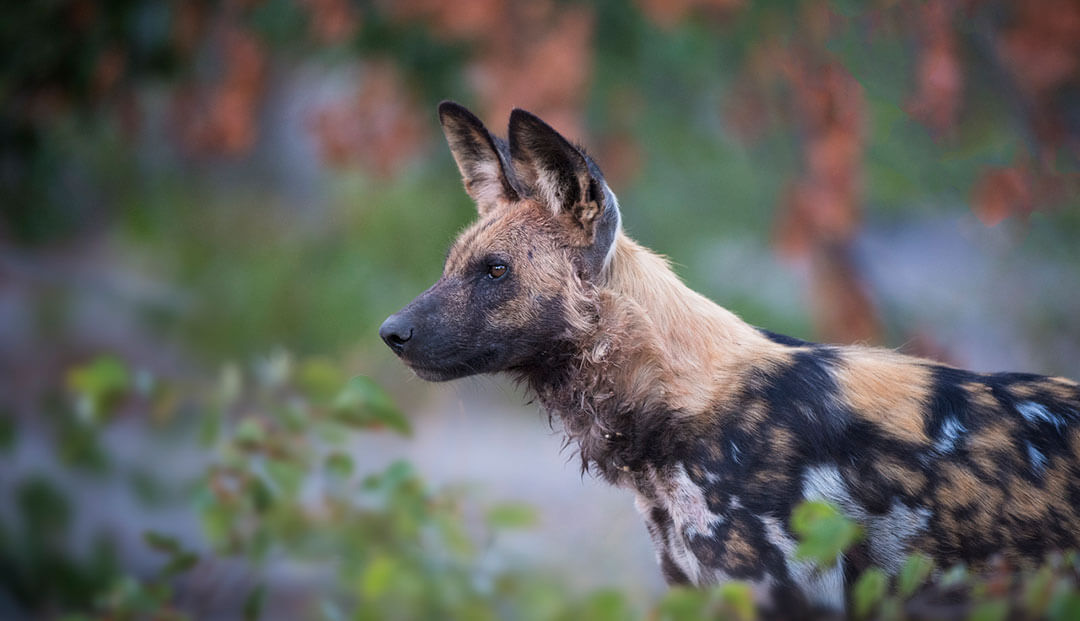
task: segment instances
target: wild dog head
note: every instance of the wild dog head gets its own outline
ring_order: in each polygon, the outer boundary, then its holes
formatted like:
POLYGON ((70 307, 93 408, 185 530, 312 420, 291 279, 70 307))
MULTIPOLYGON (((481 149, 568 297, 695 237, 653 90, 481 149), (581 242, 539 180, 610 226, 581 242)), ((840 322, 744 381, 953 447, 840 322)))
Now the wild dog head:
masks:
POLYGON ((566 338, 582 320, 579 302, 602 276, 611 259, 620 222, 617 202, 594 161, 535 115, 516 108, 510 116, 508 142, 492 135, 477 117, 456 103, 444 102, 439 107, 440 122, 468 193, 475 201, 480 218, 461 234, 450 249, 439 281, 385 321, 379 331, 381 338, 421 378, 438 381, 528 367, 548 356, 554 344, 566 338))

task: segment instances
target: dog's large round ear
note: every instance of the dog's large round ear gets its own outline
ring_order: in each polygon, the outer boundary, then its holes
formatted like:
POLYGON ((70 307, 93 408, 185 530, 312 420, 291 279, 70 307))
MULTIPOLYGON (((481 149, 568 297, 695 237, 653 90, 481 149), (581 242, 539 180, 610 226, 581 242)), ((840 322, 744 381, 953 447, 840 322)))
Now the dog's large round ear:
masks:
POLYGON ((522 183, 532 188, 534 194, 547 205, 558 218, 569 225, 568 233, 574 240, 575 245, 585 247, 585 259, 598 273, 610 259, 615 236, 620 226, 620 215, 614 195, 608 187, 599 168, 582 150, 575 146, 545 122, 527 111, 516 109, 511 112, 509 131, 509 142, 514 171, 522 183))
POLYGON ((481 215, 502 202, 519 200, 519 194, 515 188, 509 163, 509 149, 506 143, 492 135, 478 118, 463 106, 451 101, 443 101, 438 108, 441 125, 454 159, 462 176, 466 191, 476 202, 481 215))

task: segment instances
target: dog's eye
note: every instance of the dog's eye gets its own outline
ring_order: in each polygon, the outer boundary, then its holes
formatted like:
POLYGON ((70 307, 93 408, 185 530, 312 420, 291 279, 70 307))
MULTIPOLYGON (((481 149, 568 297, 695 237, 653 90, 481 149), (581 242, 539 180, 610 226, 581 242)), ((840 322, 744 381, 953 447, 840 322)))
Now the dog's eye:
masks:
POLYGON ((498 279, 505 275, 508 268, 504 265, 500 264, 490 265, 487 273, 490 279, 498 279))

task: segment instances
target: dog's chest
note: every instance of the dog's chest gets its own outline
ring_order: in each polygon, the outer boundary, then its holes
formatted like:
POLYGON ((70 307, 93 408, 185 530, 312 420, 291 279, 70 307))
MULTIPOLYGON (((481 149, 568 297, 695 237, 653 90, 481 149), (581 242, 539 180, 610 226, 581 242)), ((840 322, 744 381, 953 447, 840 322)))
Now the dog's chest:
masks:
MULTIPOLYGON (((664 469, 647 468, 627 483, 636 495, 636 505, 645 521, 665 577, 669 582, 705 586, 731 580, 741 580, 750 583, 761 602, 768 602, 777 588, 796 587, 812 604, 831 609, 842 609, 844 598, 844 559, 822 570, 796 555, 797 541, 787 525, 792 503, 778 498, 775 506, 769 507, 751 499, 750 491, 715 473, 695 467, 680 463, 664 469)), ((926 527, 926 515, 899 505, 889 515, 871 517, 859 514, 868 528, 870 553, 881 560, 897 561, 910 538, 926 527)), ((845 511, 857 509, 835 467, 819 466, 807 469, 798 499, 822 499, 838 504, 845 511)))

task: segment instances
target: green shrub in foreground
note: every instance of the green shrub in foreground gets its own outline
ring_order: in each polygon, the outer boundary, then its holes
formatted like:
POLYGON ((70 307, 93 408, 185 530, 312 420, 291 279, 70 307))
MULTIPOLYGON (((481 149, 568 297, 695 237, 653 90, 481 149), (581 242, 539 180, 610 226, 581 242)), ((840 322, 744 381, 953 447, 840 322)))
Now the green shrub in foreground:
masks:
MULTIPOLYGON (((256 578, 248 591, 237 595, 236 614, 250 620, 262 617, 272 584, 261 578, 269 566, 316 569, 305 600, 305 619, 648 619, 652 620, 729 619, 743 621, 758 618, 750 585, 734 582, 703 590, 673 589, 642 612, 628 595, 611 589, 578 594, 554 577, 534 569, 502 567, 490 544, 502 530, 529 527, 537 517, 531 508, 517 503, 478 507, 459 489, 431 489, 407 462, 397 461, 371 471, 352 451, 357 434, 384 433, 410 435, 410 424, 382 389, 366 377, 347 378, 336 364, 318 358, 300 362, 278 353, 244 371, 227 366, 216 384, 181 390, 133 371, 116 358, 101 358, 69 372, 66 389, 75 406, 54 418, 55 438, 59 454, 69 468, 109 468, 92 441, 122 410, 166 422, 178 412, 199 423, 200 433, 176 436, 203 443, 211 459, 196 484, 197 510, 209 550, 190 550, 170 533, 143 532, 143 542, 161 557, 155 575, 129 575, 103 547, 99 558, 79 564, 39 533, 42 528, 65 529, 73 519, 65 498, 43 481, 23 481, 19 493, 24 505, 22 529, 0 528, 0 593, 22 601, 30 613, 54 617, 67 610, 71 619, 185 619, 175 602, 176 580, 197 573, 212 559, 241 559, 256 578), (62 431, 74 424, 81 432, 62 431)), ((912 555, 894 578, 872 567, 852 585, 848 616, 857 619, 1080 619, 1077 555, 1054 554, 1039 568, 1015 569, 1001 563, 979 576, 960 568, 936 568, 927 557, 912 555)), ((797 554, 826 567, 862 536, 859 528, 828 503, 809 502, 797 507, 790 520, 800 540, 797 554)), ((7 425, 8 446, 20 441, 17 426, 7 425)))

